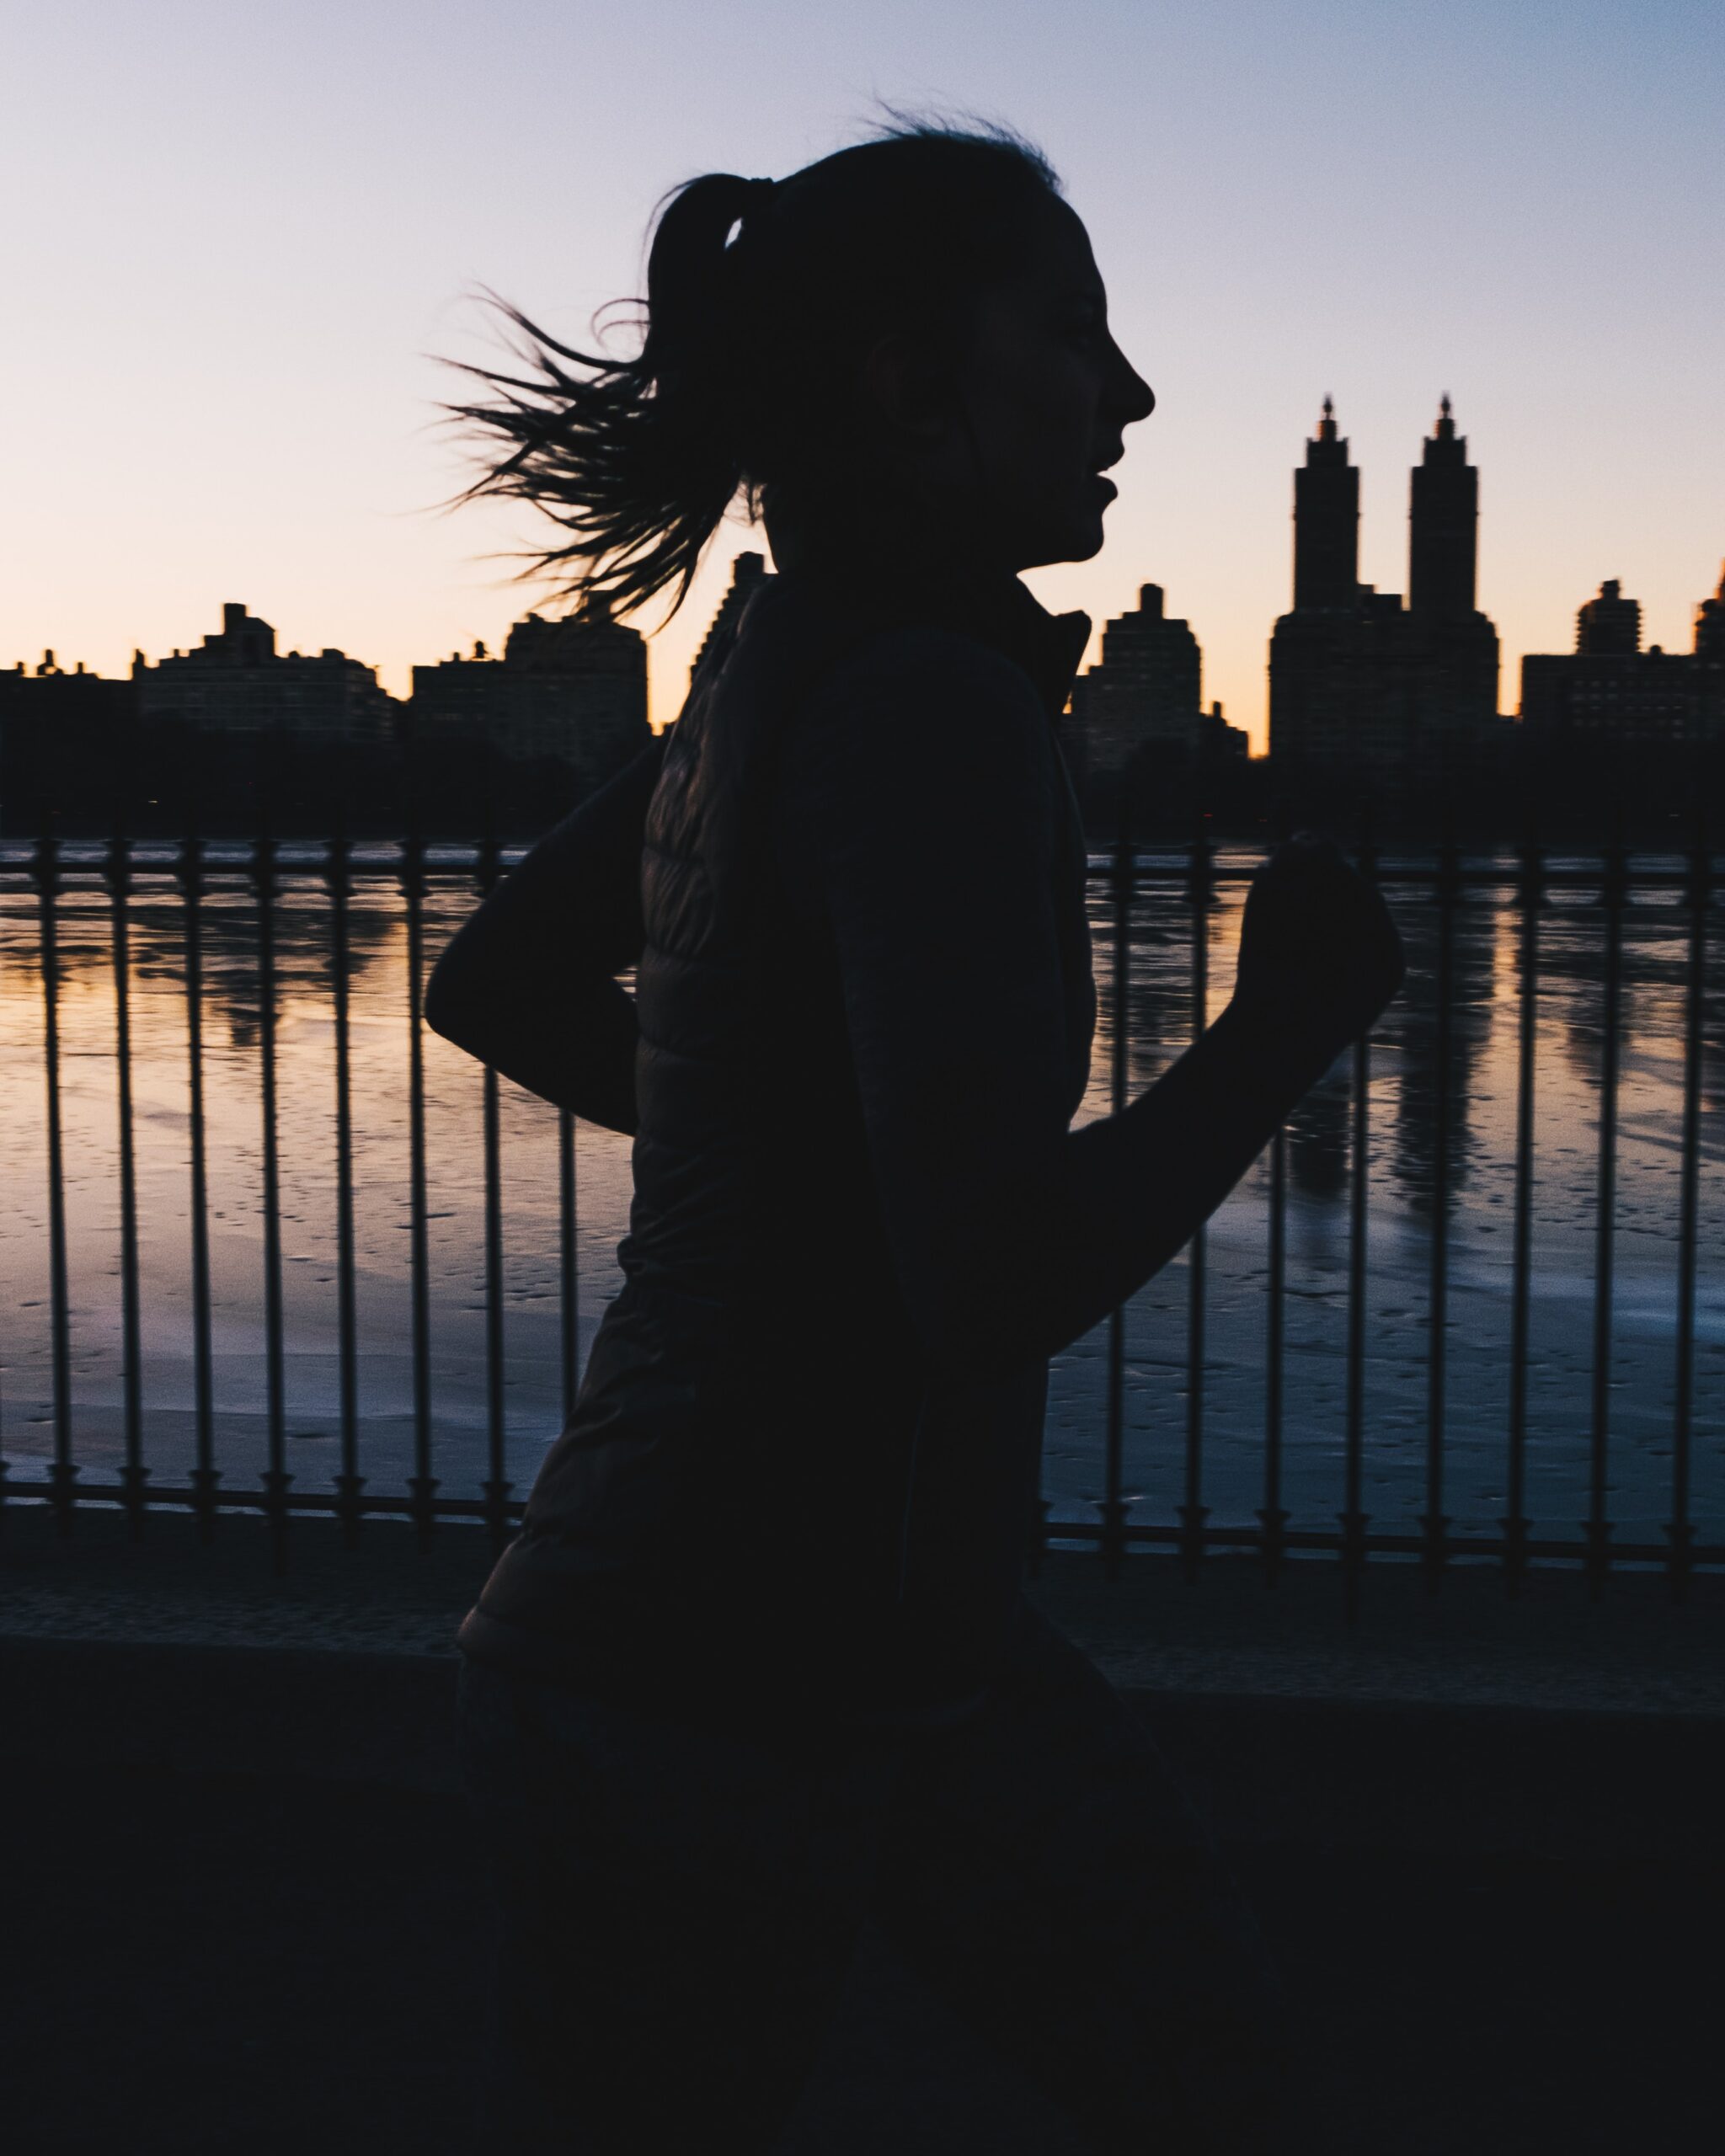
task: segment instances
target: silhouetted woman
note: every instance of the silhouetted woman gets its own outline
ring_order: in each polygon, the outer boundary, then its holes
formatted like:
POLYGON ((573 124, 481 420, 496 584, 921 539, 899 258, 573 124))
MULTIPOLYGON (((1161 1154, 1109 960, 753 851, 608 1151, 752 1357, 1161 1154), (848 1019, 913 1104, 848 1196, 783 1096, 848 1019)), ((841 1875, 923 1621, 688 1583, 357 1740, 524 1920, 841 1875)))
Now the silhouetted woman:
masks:
POLYGON ((431 982, 431 1023, 548 1100, 634 1137, 632 1225, 571 1420, 538 1475, 525 1519, 463 1626, 463 1756, 500 1879, 491 2131, 499 2147, 589 2152, 767 2151, 793 2105, 840 1990, 863 1912, 975 2029, 1039 2078, 1108 2150, 1253 2152, 1306 2145, 1274 1980, 1250 1916, 1131 1709, 1022 1592, 1034 1517, 1048 1364, 1172 1257, 1241 1177, 1300 1095, 1395 993, 1402 963, 1388 913, 1331 848, 1284 848, 1249 896, 1235 997, 1204 1038, 1122 1113, 1068 1131, 1085 1088, 1094 1014, 1081 832, 1055 731, 1089 624, 1042 611, 1016 573, 1097 552, 1124 430, 1154 399, 1113 339, 1087 235, 1039 154, 1006 136, 911 128, 845 150, 777 183, 711 174, 670 197, 652 240, 644 348, 632 361, 583 356, 519 322, 529 356, 467 410, 497 451, 480 490, 526 498, 562 526, 542 566, 623 611, 686 585, 719 519, 740 494, 763 515, 777 569, 702 670, 673 732, 540 845, 454 940, 431 982))

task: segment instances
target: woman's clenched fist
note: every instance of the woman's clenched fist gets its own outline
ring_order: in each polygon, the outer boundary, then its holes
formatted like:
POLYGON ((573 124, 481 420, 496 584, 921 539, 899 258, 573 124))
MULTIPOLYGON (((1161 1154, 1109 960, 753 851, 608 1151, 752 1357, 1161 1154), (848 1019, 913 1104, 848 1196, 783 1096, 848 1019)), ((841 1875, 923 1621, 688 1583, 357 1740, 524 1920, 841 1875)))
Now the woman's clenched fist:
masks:
POLYGON ((1406 974, 1401 940, 1382 897, 1328 839, 1303 832, 1277 847, 1254 875, 1245 907, 1233 1002, 1240 1015, 1280 1036, 1303 1038, 1332 1057, 1368 1029, 1400 989, 1406 974))

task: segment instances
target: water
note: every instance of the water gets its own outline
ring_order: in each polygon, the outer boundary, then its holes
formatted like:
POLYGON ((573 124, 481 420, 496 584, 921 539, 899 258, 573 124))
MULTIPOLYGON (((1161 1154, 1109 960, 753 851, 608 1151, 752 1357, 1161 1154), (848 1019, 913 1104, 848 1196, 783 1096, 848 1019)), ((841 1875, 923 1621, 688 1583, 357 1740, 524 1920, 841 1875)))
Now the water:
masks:
MULTIPOLYGON (((1625 916, 1608 1504, 1618 1541, 1659 1541, 1669 1514, 1687 915, 1676 892, 1635 893, 1625 916)), ((1455 930, 1445 1509, 1457 1534, 1496 1532, 1505 1512, 1519 927, 1507 873, 1502 887, 1471 890, 1455 930)), ((1557 892, 1541 923, 1525 1504, 1538 1534, 1576 1537, 1588 1509, 1602 958, 1601 912, 1591 894, 1557 892)), ((1365 1390, 1365 1505, 1376 1529, 1415 1533, 1428 1502, 1426 1393, 1437 910, 1418 890, 1391 894, 1409 951, 1410 981, 1372 1043, 1365 1390)), ((371 1492, 399 1489, 412 1471, 406 929, 398 886, 362 878, 352 902, 352 1050, 362 1465, 371 1492)), ((319 885, 287 881, 278 905, 280 1110, 289 1464, 297 1490, 328 1488, 339 1469, 333 1016, 327 900, 319 885)), ((229 1488, 255 1488, 266 1461, 255 905, 247 889, 214 887, 206 900, 205 1033, 217 1464, 229 1488)), ((134 1086, 141 1245, 145 1455, 158 1483, 182 1483, 193 1455, 187 1038, 180 903, 171 882, 144 876, 132 903, 134 1086)), ((98 884, 72 883, 59 902, 74 1450, 86 1484, 113 1479, 122 1460, 117 1091, 109 900, 98 884)), ((19 1481, 40 1477, 52 1453, 43 1006, 35 894, 11 881, 0 900, 0 1440, 19 1481)), ((1350 1109, 1346 1057, 1295 1113, 1290 1132, 1283 1494, 1294 1528, 1332 1528, 1343 1503, 1350 1109)), ((487 1470, 480 1070, 467 1057, 425 1037, 435 1465, 446 1495, 476 1495, 487 1470)), ((556 1115, 506 1083, 501 1088, 508 1474, 525 1487, 562 1420, 556 1115)), ((1268 1167, 1266 1154, 1209 1226, 1203 1497, 1215 1524, 1249 1524, 1263 1500, 1263 1327, 1268 1167)), ((1135 1299, 1126 1318, 1126 1471, 1135 1518, 1171 1521, 1184 1496, 1188 1260, 1183 1256, 1135 1299)), ((1725 987, 1712 991, 1705 1027, 1692 1508, 1701 1541, 1725 1534, 1725 1229, 1719 1206, 1725 1075, 1725 987)), ((1191 1027, 1189 910, 1177 886, 1142 894, 1134 911, 1130 1086, 1141 1088, 1177 1054, 1191 1027)), ((1091 1518, 1103 1491, 1106 1328, 1055 1361, 1044 1480, 1058 1520, 1091 1518)), ((576 1137, 580 1351, 619 1283, 613 1251, 628 1219, 628 1141, 584 1124, 576 1137)), ((1226 885, 1209 917, 1210 1015, 1230 992, 1242 892, 1226 885)), ((1083 1119, 1108 1108, 1108 895, 1095 898, 1103 1014, 1083 1119)), ((435 883, 426 906, 426 948, 433 955, 473 901, 457 876, 435 883)))

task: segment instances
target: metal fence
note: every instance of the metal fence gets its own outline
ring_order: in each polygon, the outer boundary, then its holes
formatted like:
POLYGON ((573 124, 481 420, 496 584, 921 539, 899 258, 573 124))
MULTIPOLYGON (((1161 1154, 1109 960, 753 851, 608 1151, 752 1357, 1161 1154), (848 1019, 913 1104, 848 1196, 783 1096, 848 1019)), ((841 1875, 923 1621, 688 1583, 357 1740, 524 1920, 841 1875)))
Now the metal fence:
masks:
MULTIPOLYGON (((497 846, 131 842, 77 847, 45 838, 0 857, 0 889, 34 904, 43 1007, 53 1456, 42 1481, 0 1479, 0 1504, 47 1504, 67 1534, 83 1507, 121 1508, 139 1534, 152 1509, 189 1510, 209 1536, 225 1512, 261 1513, 280 1567, 295 1515, 333 1514, 351 1542, 370 1514, 409 1518, 426 1540, 443 1520, 478 1521, 501 1540, 521 1513, 523 1492, 509 1474, 505 1407, 506 1352, 498 1075, 485 1071, 482 1098, 487 1471, 477 1497, 441 1487, 434 1417, 423 1014, 427 893, 435 882, 489 889, 505 862, 497 846), (407 937, 408 1262, 414 1471, 395 1489, 368 1486, 357 1374, 350 906, 368 878, 398 889, 407 937), (277 1055, 277 909, 287 888, 323 890, 334 1042, 339 1470, 325 1489, 299 1488, 288 1466, 277 1055), (211 894, 238 887, 255 906, 267 1465, 255 1488, 226 1487, 216 1454, 205 1087, 205 927, 211 894), (157 1480, 145 1455, 131 1007, 131 915, 142 888, 178 894, 189 1068, 194 1465, 181 1481, 157 1480), (61 915, 70 893, 99 896, 109 915, 119 1124, 119 1297, 124 1464, 109 1480, 81 1472, 74 1410, 61 1093, 61 915)), ((1699 839, 1687 857, 1650 867, 1611 848, 1581 866, 1525 846, 1514 867, 1470 862, 1452 846, 1414 864, 1359 857, 1365 873, 1435 913, 1436 1047, 1430 1143, 1434 1191, 1425 1331, 1423 1506, 1415 1534, 1375 1528, 1363 1501, 1369 1438, 1364 1376, 1370 1233, 1366 1164, 1374 1066, 1370 1037, 1351 1051, 1344 1497, 1333 1528, 1298 1529, 1283 1500, 1288 1144, 1279 1132, 1269 1154, 1261 1499, 1250 1521, 1217 1522, 1205 1500, 1205 1235, 1200 1230, 1187 1261, 1186 1412, 1179 1503, 1162 1520, 1133 1518, 1124 1481, 1125 1312, 1108 1321, 1097 1518, 1044 1522, 1047 1539, 1090 1541, 1111 1574, 1135 1546, 1169 1548, 1193 1571, 1213 1551, 1249 1552, 1273 1581, 1290 1556, 1327 1556, 1339 1565, 1351 1599, 1370 1560, 1417 1561, 1435 1588, 1452 1561, 1496 1564, 1512 1592, 1530 1564, 1580 1564, 1597 1592, 1614 1566, 1661 1567, 1679 1598, 1692 1571, 1725 1566, 1725 1545, 1700 1541, 1691 1516, 1703 1012, 1713 867, 1699 839), (1457 913, 1480 887, 1508 884, 1516 909, 1519 985, 1508 1392, 1503 1405, 1504 1502, 1497 1532, 1458 1534, 1445 1510, 1447 1193, 1453 1166, 1449 1046, 1457 913), (1669 1513, 1661 1541, 1620 1540, 1610 1514, 1614 1244, 1625 912, 1633 893, 1675 910, 1687 947, 1676 1235, 1678 1274, 1669 1513), (1529 1306, 1535 1132, 1535 1045, 1542 913, 1563 888, 1595 905, 1601 942, 1588 1502, 1581 1537, 1540 1532, 1527 1508, 1529 1306)), ((1159 889, 1189 908, 1191 1032, 1204 1030, 1209 1000, 1207 915, 1220 885, 1250 877, 1200 839, 1181 857, 1116 851, 1092 860, 1092 899, 1114 1107, 1127 1099, 1135 898, 1159 889)), ((571 1118, 560 1116, 558 1152, 562 1394, 566 1412, 579 1383, 575 1153, 571 1118)))

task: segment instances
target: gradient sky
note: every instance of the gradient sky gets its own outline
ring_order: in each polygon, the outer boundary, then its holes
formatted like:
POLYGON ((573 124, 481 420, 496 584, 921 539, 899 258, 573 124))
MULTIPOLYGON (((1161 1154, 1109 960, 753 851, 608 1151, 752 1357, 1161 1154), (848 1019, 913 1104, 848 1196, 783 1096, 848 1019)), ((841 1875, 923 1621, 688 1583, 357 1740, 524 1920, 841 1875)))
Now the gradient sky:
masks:
MULTIPOLYGON (((235 598, 276 624, 282 648, 342 646, 404 692, 409 665, 504 633, 525 602, 491 552, 522 536, 501 513, 433 515, 462 470, 432 412, 446 384, 431 355, 486 349, 473 288, 488 283, 578 340, 598 304, 637 289, 646 219, 667 186, 708 168, 782 176, 866 128, 878 99, 1000 116, 1044 144, 1092 232, 1121 341, 1158 392, 1157 414, 1132 433, 1103 555, 1031 579, 1044 599, 1104 618, 1156 579, 1203 643, 1206 691, 1263 743, 1267 635, 1290 595, 1290 473, 1327 391, 1363 471, 1362 576, 1405 591, 1407 473, 1446 389, 1482 472, 1481 600, 1503 638, 1503 708, 1514 708, 1519 654, 1571 648, 1574 608, 1610 575, 1642 601, 1648 638, 1680 648, 1725 555, 1725 10, 1721 0, 1387 0, 1303 6, 1272 0, 857 0, 828 10, 805 0, 653 0, 644 8, 579 0, 13 0, 0 24, 8 115, 0 145, 0 664, 55 650, 108 673, 200 638, 235 598)), ((654 642, 655 718, 674 716, 690 657, 745 530, 724 532, 688 608, 654 642)))

